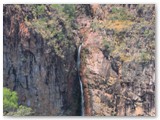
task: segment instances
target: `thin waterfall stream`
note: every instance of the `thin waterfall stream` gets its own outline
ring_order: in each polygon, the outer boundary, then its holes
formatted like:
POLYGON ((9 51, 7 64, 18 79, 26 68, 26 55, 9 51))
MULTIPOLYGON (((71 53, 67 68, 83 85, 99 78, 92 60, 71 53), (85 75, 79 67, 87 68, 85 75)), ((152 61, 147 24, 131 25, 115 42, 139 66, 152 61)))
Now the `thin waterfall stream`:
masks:
POLYGON ((79 71, 80 73, 80 60, 81 62, 80 56, 82 44, 81 44, 78 49, 77 62, 78 76, 79 82, 80 82, 81 96, 81 116, 84 116, 84 99, 83 86, 80 76, 79 71))

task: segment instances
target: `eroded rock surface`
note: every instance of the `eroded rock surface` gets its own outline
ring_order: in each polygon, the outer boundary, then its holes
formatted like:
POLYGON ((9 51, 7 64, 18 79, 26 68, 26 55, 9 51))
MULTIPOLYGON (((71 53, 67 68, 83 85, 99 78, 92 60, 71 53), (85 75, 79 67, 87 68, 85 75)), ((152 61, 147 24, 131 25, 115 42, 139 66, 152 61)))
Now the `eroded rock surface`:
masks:
POLYGON ((69 11, 63 11, 63 8, 68 9, 63 6, 62 8, 58 5, 4 5, 3 26, 3 69, 4 87, 7 87, 18 92, 19 98, 19 105, 23 104, 30 107, 34 110, 34 115, 80 115, 81 108, 80 103, 80 86, 77 77, 76 61, 77 55, 76 45, 78 47, 79 43, 83 43, 81 53, 81 68, 80 73, 83 84, 84 95, 85 115, 88 116, 155 116, 155 31, 155 5, 138 5, 134 4, 114 5, 101 5, 95 4, 93 5, 75 5, 76 14, 73 18, 72 10, 74 12, 74 8, 69 11))
POLYGON ((155 36, 154 31, 154 14, 154 5, 146 5, 142 6, 138 5, 116 5, 91 5, 92 13, 90 16, 83 12, 84 14, 77 19, 78 22, 81 26, 80 32, 84 38, 82 49, 82 59, 81 72, 82 80, 84 85, 85 103, 85 114, 89 116, 155 116, 155 64, 154 49, 155 51, 154 40, 155 36), (122 9, 129 11, 129 15, 136 14, 135 18, 124 16, 119 16, 115 12, 117 8, 122 9), (116 20, 110 21, 110 17, 117 17, 116 20), (141 24, 145 21, 148 24, 144 27, 145 24, 141 24), (143 21, 139 19, 144 18, 143 21), (117 16, 114 16, 115 13, 117 16), (120 19, 124 19, 123 21, 120 19), (141 31, 138 33, 136 32, 141 31))
POLYGON ((14 5, 4 5, 4 20, 3 27, 4 35, 3 37, 4 41, 3 50, 4 56, 3 61, 3 68, 4 86, 9 88, 18 92, 19 98, 19 104, 22 104, 32 108, 34 112, 34 115, 80 115, 80 91, 79 82, 77 78, 76 63, 74 57, 75 51, 74 42, 72 50, 71 48, 65 49, 65 47, 60 47, 66 52, 63 57, 58 56, 55 51, 55 46, 49 46, 48 43, 52 40, 47 40, 43 38, 41 34, 37 32, 33 28, 29 28, 26 24, 24 20, 25 16, 29 14, 29 11, 25 12, 25 10, 28 10, 28 7, 22 5, 18 7, 14 5))

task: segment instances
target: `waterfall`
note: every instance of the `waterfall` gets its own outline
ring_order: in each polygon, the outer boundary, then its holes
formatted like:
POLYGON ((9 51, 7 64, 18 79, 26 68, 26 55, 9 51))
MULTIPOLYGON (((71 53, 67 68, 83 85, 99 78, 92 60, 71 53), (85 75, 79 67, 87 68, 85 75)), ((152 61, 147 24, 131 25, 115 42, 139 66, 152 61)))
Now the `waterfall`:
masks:
POLYGON ((78 49, 77 62, 78 76, 80 84, 81 94, 81 116, 84 116, 84 100, 83 87, 82 80, 81 82, 79 71, 80 73, 79 69, 80 71, 80 56, 82 44, 81 44, 78 49))

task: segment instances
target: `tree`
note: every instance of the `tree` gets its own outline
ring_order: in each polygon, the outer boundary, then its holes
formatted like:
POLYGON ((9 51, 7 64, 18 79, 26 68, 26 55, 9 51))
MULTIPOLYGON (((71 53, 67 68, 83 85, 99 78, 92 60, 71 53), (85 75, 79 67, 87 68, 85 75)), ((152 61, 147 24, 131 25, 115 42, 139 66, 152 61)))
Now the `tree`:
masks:
POLYGON ((3 111, 4 115, 9 116, 27 116, 32 114, 33 113, 31 108, 27 107, 22 105, 18 106, 18 97, 16 92, 15 91, 11 91, 10 89, 4 87, 3 90, 3 111))
POLYGON ((6 88, 3 88, 3 108, 4 112, 9 113, 7 112, 14 111, 18 108, 18 103, 17 102, 18 100, 17 93, 13 91, 13 92, 6 88))

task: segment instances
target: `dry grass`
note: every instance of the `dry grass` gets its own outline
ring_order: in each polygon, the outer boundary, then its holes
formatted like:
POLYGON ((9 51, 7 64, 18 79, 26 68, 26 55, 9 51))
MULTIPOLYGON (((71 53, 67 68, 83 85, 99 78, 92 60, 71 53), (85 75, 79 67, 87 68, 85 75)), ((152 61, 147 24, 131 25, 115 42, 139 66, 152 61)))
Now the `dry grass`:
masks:
POLYGON ((112 29, 118 31, 118 32, 128 28, 132 26, 130 25, 134 25, 132 24, 135 23, 129 20, 108 20, 104 21, 102 24, 102 21, 100 26, 105 28, 108 29, 112 29))

